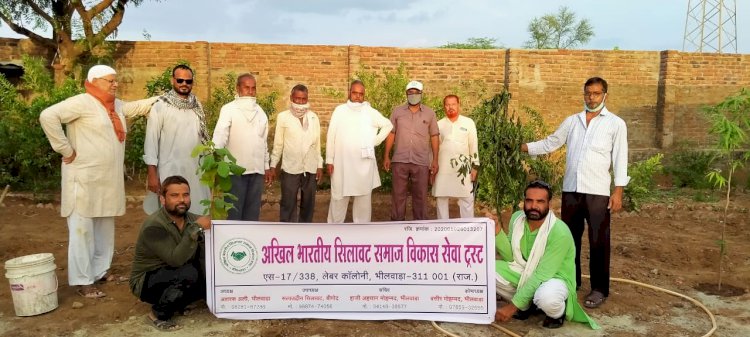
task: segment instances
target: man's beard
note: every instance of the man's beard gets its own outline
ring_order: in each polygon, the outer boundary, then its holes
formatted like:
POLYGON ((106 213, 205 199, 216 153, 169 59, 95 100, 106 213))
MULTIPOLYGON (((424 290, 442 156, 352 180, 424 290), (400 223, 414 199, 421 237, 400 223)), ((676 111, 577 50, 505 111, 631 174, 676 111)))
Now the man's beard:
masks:
POLYGON ((524 212, 528 220, 540 220, 545 219, 549 212, 549 209, 544 210, 528 209, 524 209, 524 212))
POLYGON ((192 89, 190 86, 180 87, 182 86, 176 86, 172 88, 174 89, 173 90, 179 94, 182 95, 186 96, 190 94, 192 89))
POLYGON ((179 203, 177 204, 176 204, 171 207, 165 207, 167 211, 170 215, 177 216, 184 216, 187 212, 191 206, 190 203, 179 203), (178 207, 182 205, 186 206, 184 208, 180 208, 178 207))

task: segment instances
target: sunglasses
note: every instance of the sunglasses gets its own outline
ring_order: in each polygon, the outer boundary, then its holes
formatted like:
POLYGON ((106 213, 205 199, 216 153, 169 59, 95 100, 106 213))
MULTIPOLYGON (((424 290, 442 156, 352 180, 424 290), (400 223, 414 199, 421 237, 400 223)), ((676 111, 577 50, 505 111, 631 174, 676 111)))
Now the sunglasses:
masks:
POLYGON ((175 78, 175 79, 178 84, 182 84, 183 82, 189 85, 193 84, 193 79, 189 79, 175 78))

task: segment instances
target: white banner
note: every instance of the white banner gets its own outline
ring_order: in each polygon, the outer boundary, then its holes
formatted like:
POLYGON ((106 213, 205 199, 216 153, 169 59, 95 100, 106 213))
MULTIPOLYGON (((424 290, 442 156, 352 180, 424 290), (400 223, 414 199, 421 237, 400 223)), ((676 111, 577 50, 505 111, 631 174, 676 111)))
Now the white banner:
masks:
POLYGON ((221 318, 239 319, 315 318, 372 320, 413 319, 488 324, 494 322, 495 308, 494 222, 486 218, 356 224, 302 224, 231 221, 214 221, 212 230, 206 232, 207 303, 212 313, 221 318))

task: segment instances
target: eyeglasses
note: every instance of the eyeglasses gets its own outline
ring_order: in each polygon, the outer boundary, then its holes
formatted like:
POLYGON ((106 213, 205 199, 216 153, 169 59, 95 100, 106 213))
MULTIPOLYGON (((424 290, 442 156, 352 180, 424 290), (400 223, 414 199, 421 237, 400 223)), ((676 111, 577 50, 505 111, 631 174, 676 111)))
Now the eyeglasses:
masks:
POLYGON ((110 85, 116 83, 120 83, 115 79, 110 79, 102 78, 98 78, 99 80, 103 80, 109 83, 110 85))
POLYGON ((192 85, 193 83, 193 79, 189 79, 175 78, 175 79, 178 84, 182 84, 183 82, 189 85, 192 85))

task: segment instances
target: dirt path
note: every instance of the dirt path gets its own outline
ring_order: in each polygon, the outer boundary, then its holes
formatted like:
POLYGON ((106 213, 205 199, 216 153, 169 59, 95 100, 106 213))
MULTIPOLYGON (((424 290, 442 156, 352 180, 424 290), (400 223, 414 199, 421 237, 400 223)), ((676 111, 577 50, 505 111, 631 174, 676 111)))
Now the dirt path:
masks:
MULTIPOLYGON (((728 257, 724 283, 743 288, 745 295, 721 298, 694 290, 700 283, 716 283, 717 241, 722 208, 720 203, 695 202, 687 198, 665 199, 662 203, 646 205, 641 213, 619 213, 612 218, 612 276, 637 280, 686 294, 704 303, 717 317, 719 328, 714 336, 750 336, 750 296, 747 292, 750 281, 750 227, 748 223, 750 196, 743 194, 735 196, 728 222, 728 257)), ((33 317, 16 318, 7 280, 0 287, 0 336, 149 336, 158 333, 145 323, 144 317, 149 307, 132 296, 126 283, 107 283, 101 287, 110 296, 96 300, 79 298, 67 284, 67 228, 64 218, 59 217, 56 204, 37 204, 27 199, 12 197, 6 199, 0 213, 0 260, 41 252, 51 252, 56 257, 60 307, 49 313, 33 317), (82 304, 82 308, 73 309, 75 302, 82 304)), ((685 300, 651 290, 614 282, 610 298, 602 308, 588 311, 604 329, 592 331, 579 324, 567 323, 562 329, 551 331, 541 328, 542 317, 533 317, 527 321, 512 321, 502 326, 527 336, 701 336, 710 329, 710 321, 702 311, 685 300)), ((178 332, 158 335, 201 336, 311 336, 321 337, 354 336, 441 336, 428 322, 413 321, 260 320, 256 321, 236 321, 217 319, 205 308, 190 316, 177 318, 186 327, 178 332)), ((129 274, 137 231, 144 217, 138 197, 129 198, 127 216, 116 219, 116 251, 112 267, 115 273, 129 274)), ((502 332, 489 326, 468 324, 440 323, 442 327, 461 336, 506 336, 502 332)), ((373 220, 388 220, 390 196, 377 193, 373 198, 373 220)), ((262 220, 276 220, 278 216, 278 192, 271 191, 263 207, 262 220)), ((325 221, 329 196, 321 191, 316 201, 315 221, 325 221)), ((589 292, 585 281, 578 297, 589 292)), ((559 201, 553 207, 559 215, 559 201)), ((589 257, 583 256, 585 265, 589 257)))

